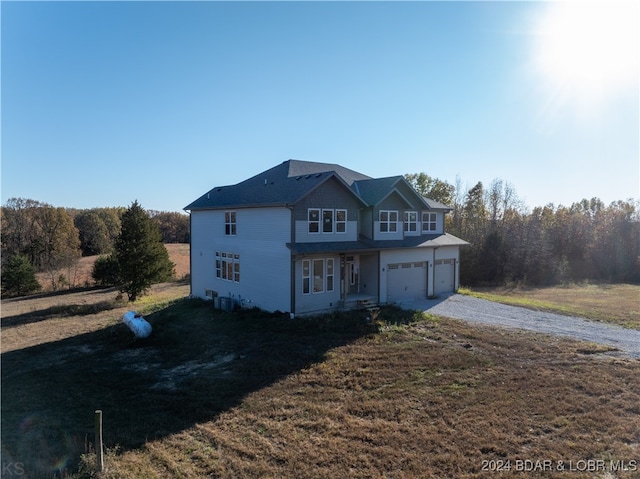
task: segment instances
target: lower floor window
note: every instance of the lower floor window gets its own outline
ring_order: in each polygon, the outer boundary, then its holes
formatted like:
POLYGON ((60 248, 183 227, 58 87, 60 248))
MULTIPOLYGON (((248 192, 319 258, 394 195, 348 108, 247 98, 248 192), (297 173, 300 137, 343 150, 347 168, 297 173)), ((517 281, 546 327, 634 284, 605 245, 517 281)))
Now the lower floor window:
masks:
POLYGON ((302 265, 302 284, 303 294, 330 292, 334 290, 334 258, 327 258, 325 259, 303 260, 302 265))
POLYGON ((216 277, 221 279, 238 283, 240 280, 240 255, 236 253, 222 252, 216 251, 216 277))

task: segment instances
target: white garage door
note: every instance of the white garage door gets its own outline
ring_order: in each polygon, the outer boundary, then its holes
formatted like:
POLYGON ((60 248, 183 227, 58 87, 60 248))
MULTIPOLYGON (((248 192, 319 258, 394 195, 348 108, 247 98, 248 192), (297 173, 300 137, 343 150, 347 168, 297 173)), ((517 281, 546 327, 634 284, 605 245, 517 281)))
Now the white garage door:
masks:
POLYGON ((387 302, 397 302, 406 300, 421 299, 426 297, 426 288, 427 274, 425 262, 414 262, 410 263, 405 263, 391 264, 387 265, 387 302))
POLYGON ((434 284, 434 294, 436 295, 444 293, 449 293, 454 291, 454 281, 455 259, 442 259, 435 261, 434 284))

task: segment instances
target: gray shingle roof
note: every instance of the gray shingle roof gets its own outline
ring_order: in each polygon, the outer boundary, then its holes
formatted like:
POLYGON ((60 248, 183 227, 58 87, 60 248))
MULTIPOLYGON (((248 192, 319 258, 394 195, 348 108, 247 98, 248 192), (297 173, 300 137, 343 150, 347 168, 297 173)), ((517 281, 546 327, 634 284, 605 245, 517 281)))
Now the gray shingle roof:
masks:
POLYGON ((425 203, 432 209, 441 209, 449 211, 451 210, 451 207, 444 204, 431 199, 423 196, 422 198, 425 203))
POLYGON ((358 241, 342 242, 287 243, 287 247, 296 254, 312 254, 327 253, 376 251, 386 249, 411 248, 420 247, 429 248, 447 246, 462 246, 469 245, 469 243, 451 234, 445 233, 409 237, 399 240, 379 240, 375 241, 362 236, 358 241))
MULTIPOLYGON (((337 178, 353 191, 356 196, 368 205, 375 205, 387 195, 403 177, 398 176, 376 179, 336 164, 304 161, 291 159, 237 184, 233 185, 215 187, 188 205, 183 209, 191 210, 286 205, 293 204, 331 177, 337 178)), ((437 209, 447 207, 429 199, 426 204, 437 209)))
POLYGON ((244 207, 293 204, 307 193, 331 177, 336 176, 346 183, 347 187, 357 179, 368 178, 364 175, 337 165, 293 160, 289 160, 235 185, 215 187, 184 208, 186 210, 211 209, 227 207, 244 207))
POLYGON ((391 177, 376 179, 368 179, 356 181, 354 185, 355 190, 368 205, 377 205, 383 198, 387 196, 394 187, 402 178, 402 176, 391 177))
POLYGON ((290 160, 282 164, 289 164, 288 177, 294 177, 303 176, 326 172, 335 172, 347 185, 351 186, 355 181, 362 180, 371 179, 370 177, 360 173, 341 166, 336 164, 314 162, 295 160, 290 160))

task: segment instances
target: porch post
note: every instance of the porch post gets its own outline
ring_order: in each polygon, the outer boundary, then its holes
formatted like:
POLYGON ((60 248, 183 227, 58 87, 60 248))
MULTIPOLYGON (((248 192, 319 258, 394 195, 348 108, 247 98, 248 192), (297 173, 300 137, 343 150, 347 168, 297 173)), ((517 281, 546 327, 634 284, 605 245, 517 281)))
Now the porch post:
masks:
POLYGON ((346 304, 347 294, 347 282, 345 278, 346 272, 346 263, 345 254, 340 254, 340 282, 341 280, 340 289, 341 295, 340 299, 343 304, 343 308, 346 304))

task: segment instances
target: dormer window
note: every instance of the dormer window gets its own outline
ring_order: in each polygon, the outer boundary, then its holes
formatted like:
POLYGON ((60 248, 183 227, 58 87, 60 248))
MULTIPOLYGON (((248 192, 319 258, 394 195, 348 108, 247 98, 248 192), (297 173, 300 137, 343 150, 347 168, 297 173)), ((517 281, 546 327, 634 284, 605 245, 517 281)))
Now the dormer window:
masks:
POLYGON ((404 216, 404 232, 416 232, 417 230, 418 215, 417 211, 405 211, 404 216))
POLYGON ((225 211, 225 235, 236 236, 236 211, 225 211))
POLYGON ((426 232, 432 232, 436 231, 437 227, 437 217, 436 213, 422 212, 422 229, 423 233, 426 232))
POLYGON ((347 209, 330 209, 310 208, 308 211, 308 233, 322 233, 326 234, 341 233, 346 233, 347 219, 347 209))
POLYGON ((320 233, 320 209, 308 209, 308 233, 320 233))
POLYGON ((322 233, 333 233, 334 215, 334 210, 330 209, 323 209, 322 212, 323 222, 323 226, 322 233))
POLYGON ((347 209, 335 209, 335 217, 336 233, 346 233, 347 213, 347 209))
POLYGON ((381 210, 379 213, 379 224, 380 232, 397 232, 398 211, 394 210, 381 210))

